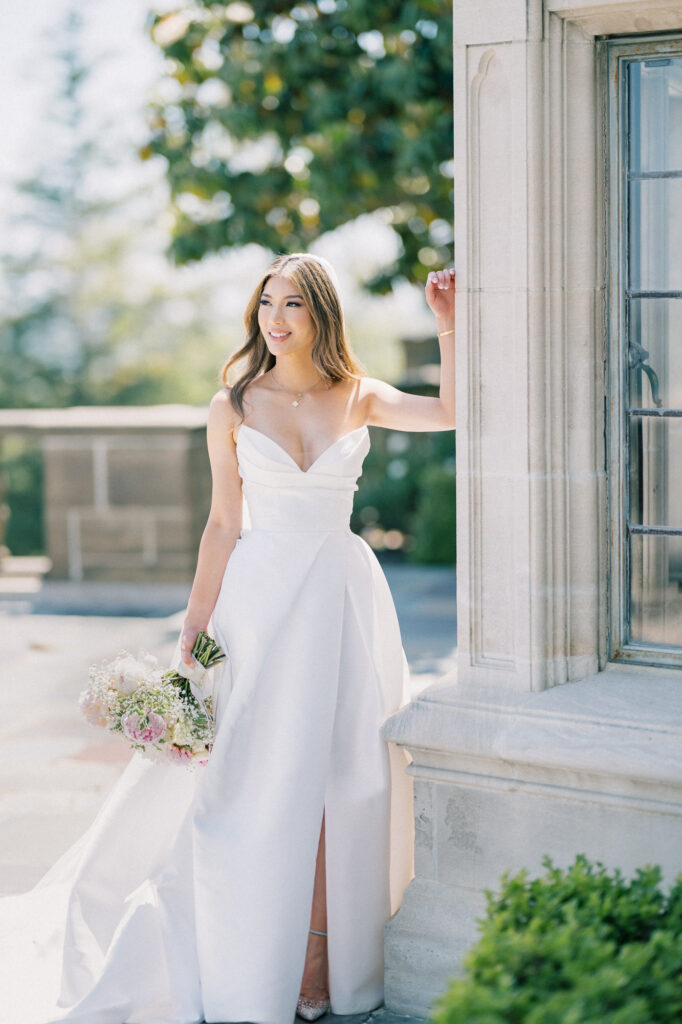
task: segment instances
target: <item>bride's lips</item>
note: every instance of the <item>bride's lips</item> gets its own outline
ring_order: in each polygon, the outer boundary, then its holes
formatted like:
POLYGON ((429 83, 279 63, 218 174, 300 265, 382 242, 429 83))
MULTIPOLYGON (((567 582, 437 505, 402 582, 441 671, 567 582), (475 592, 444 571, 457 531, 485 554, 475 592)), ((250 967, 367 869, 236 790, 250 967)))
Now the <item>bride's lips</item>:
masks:
POLYGON ((268 331, 269 336, 272 340, 276 342, 280 342, 284 340, 289 337, 291 332, 276 332, 268 331))

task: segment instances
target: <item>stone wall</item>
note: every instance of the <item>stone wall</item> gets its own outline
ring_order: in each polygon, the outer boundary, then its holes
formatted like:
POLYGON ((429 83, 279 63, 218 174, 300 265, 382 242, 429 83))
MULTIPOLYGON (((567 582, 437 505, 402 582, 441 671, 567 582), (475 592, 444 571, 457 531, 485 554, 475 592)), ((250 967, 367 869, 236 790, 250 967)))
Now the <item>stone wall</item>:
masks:
POLYGON ((76 580, 185 581, 193 579, 199 543, 210 505, 210 472, 205 435, 207 409, 173 405, 146 407, 89 407, 54 410, 0 411, 0 431, 29 432, 40 435, 44 457, 44 504, 46 523, 47 552, 52 561, 51 578, 76 580))

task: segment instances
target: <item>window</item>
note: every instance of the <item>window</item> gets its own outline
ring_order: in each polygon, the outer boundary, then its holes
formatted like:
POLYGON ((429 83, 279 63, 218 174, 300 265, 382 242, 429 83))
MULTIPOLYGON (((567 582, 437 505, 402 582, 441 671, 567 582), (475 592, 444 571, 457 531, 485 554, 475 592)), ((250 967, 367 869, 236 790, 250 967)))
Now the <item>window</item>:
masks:
POLYGON ((605 42, 609 89, 609 287, 608 457, 610 530, 610 658, 648 664, 682 666, 682 38, 605 42))

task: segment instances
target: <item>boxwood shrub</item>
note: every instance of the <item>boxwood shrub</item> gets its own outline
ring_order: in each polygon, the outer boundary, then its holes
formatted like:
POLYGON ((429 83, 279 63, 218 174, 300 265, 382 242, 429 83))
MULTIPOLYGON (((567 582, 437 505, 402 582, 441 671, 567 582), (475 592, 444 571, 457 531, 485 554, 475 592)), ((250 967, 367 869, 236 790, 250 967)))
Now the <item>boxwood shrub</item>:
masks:
POLYGON ((544 858, 545 876, 530 880, 525 871, 502 877, 499 894, 487 893, 487 914, 480 923, 481 937, 465 959, 465 976, 453 981, 444 996, 434 1005, 430 1019, 439 1024, 655 1024, 679 1024, 682 1020, 682 875, 668 891, 662 889, 660 868, 651 865, 638 870, 630 881, 581 855, 565 871, 555 867, 549 858, 544 858))

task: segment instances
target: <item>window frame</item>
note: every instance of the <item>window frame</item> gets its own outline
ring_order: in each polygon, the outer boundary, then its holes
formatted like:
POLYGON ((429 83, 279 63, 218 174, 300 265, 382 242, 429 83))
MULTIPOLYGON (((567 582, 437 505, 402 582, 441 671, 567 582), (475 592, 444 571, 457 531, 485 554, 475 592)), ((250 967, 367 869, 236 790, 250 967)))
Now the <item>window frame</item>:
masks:
POLYGON ((600 41, 605 68, 606 98, 605 164, 606 174, 606 230, 607 254, 605 279, 607 304, 606 397, 605 405, 609 541, 608 546, 608 659, 612 661, 668 668, 682 668, 682 648, 628 641, 630 621, 630 589, 628 527, 629 502, 628 481, 629 437, 626 410, 629 383, 627 349, 621 340, 628 337, 626 290, 628 278, 627 213, 628 100, 626 79, 627 67, 631 61, 669 56, 682 57, 682 33, 671 35, 643 36, 605 39, 600 41))

